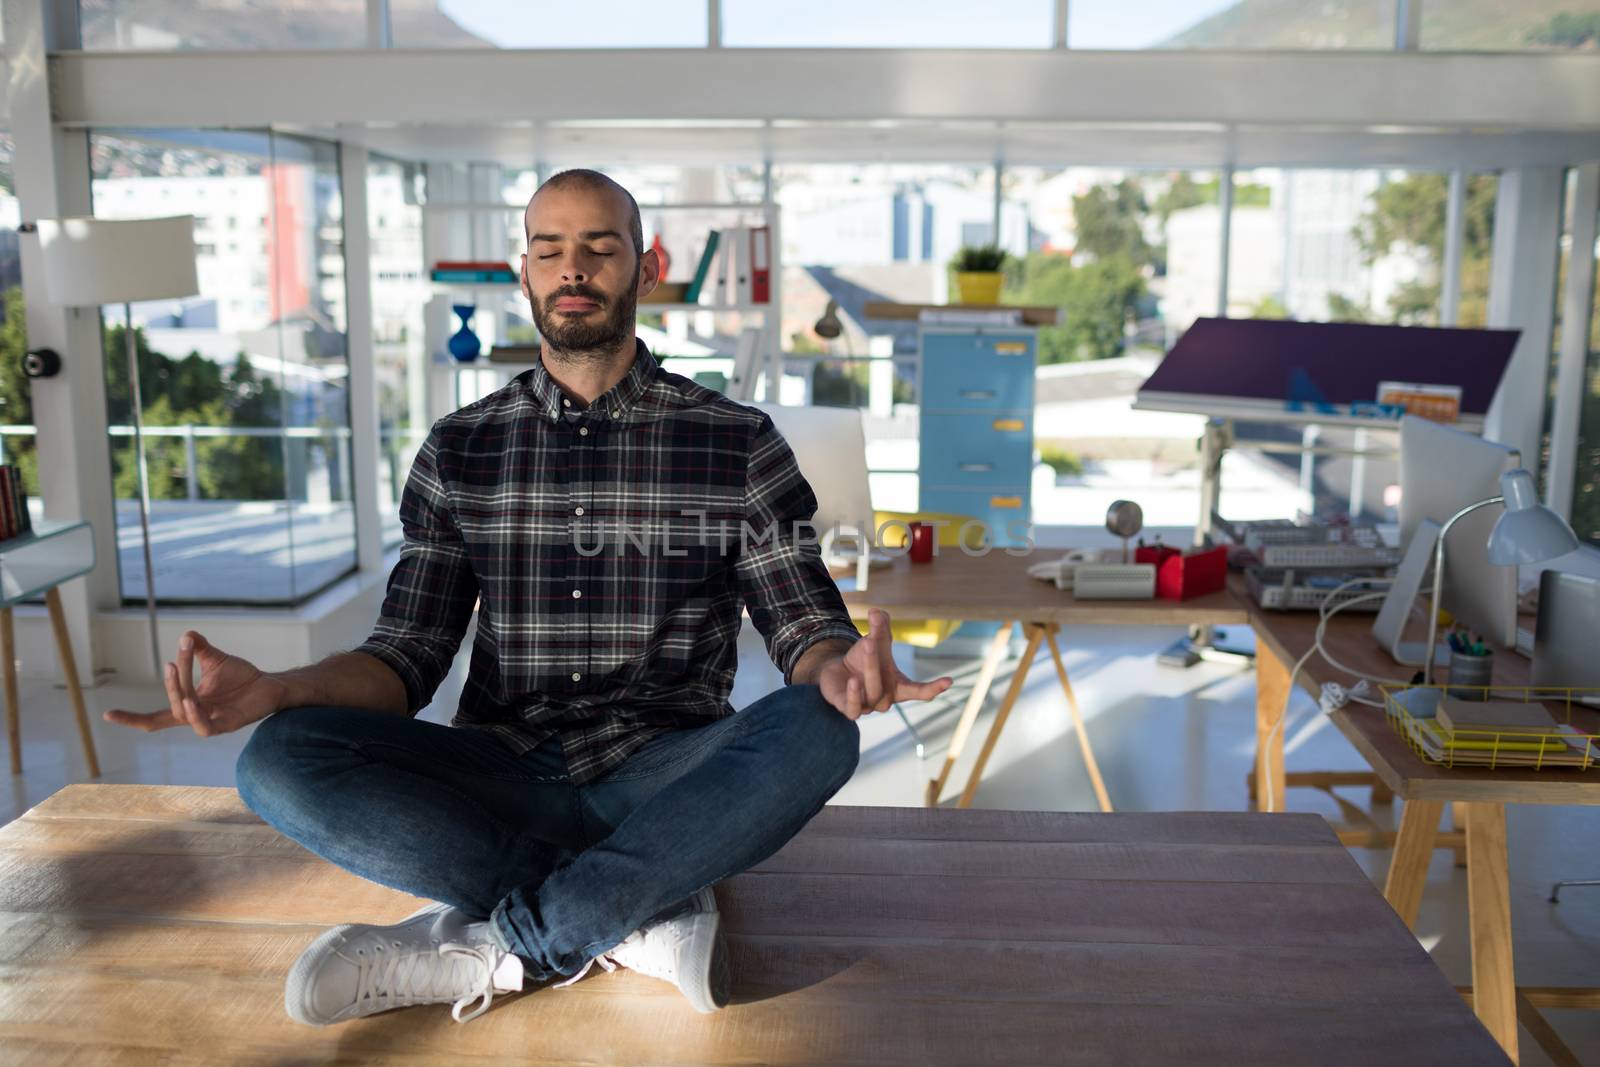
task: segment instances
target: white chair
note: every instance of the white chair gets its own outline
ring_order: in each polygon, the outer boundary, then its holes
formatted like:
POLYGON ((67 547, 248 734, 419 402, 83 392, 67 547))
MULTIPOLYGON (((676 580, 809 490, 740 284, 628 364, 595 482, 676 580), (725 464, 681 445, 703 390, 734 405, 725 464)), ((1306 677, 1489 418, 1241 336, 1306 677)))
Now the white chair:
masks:
POLYGON ((814 523, 823 541, 821 547, 824 559, 831 559, 837 534, 855 539, 857 589, 868 589, 870 559, 868 530, 861 529, 862 524, 873 523, 874 515, 865 453, 866 441, 859 409, 782 405, 763 403, 751 405, 767 413, 794 453, 802 473, 819 501, 814 523))
MULTIPOLYGON (((813 521, 821 537, 823 559, 829 559, 837 536, 853 537, 855 544, 856 589, 866 590, 871 559, 871 531, 862 529, 863 524, 875 523, 865 451, 866 441, 859 409, 757 403, 752 405, 766 412, 792 449, 801 471, 819 501, 813 521)), ((919 760, 925 757, 925 743, 898 702, 893 706, 914 743, 919 760)))

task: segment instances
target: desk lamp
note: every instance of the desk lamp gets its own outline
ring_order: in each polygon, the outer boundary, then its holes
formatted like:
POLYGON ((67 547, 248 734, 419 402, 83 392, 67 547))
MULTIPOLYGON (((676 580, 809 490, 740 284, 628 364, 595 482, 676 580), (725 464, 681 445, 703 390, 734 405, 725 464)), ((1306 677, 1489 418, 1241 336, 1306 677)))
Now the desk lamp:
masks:
POLYGON ((1504 503, 1505 512, 1495 523, 1487 543, 1488 559, 1491 564, 1507 566, 1550 560, 1577 550, 1581 546, 1571 526, 1551 509, 1538 503, 1535 482, 1529 470, 1518 468, 1504 473, 1500 480, 1502 495, 1485 499, 1461 509, 1447 520, 1438 534, 1435 550, 1433 586, 1425 657, 1423 685, 1431 684, 1444 570, 1446 534, 1457 521, 1477 509, 1499 503, 1504 503))
POLYGON ((142 397, 130 302, 191 296, 198 293, 194 236, 194 215, 159 218, 118 220, 84 217, 37 220, 49 300, 57 305, 97 308, 106 304, 123 303, 126 347, 139 493, 139 514, 143 538, 146 596, 154 670, 159 680, 163 675, 155 602, 154 571, 150 547, 148 470, 143 439, 142 397))

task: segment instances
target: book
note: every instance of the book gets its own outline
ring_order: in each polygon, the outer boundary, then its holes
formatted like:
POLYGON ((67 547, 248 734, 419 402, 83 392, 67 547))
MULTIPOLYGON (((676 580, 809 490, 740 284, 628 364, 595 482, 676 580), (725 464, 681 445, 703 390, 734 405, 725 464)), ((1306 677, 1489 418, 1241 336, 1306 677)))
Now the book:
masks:
POLYGON ((751 229, 751 301, 755 303, 770 303, 770 226, 761 226, 751 229))
POLYGON ((1554 735, 1561 732, 1561 727, 1542 704, 1505 701, 1469 701, 1447 696, 1441 703, 1435 717, 1441 727, 1453 733, 1458 731, 1528 735, 1554 735))
POLYGON ((519 281, 519 275, 504 268, 493 270, 483 270, 447 269, 435 268, 430 273, 431 280, 436 282, 455 283, 515 283, 519 281))
POLYGON ((500 271, 515 270, 508 261, 488 260, 439 260, 433 266, 432 270, 500 271))
POLYGON ((720 236, 720 231, 713 229, 709 234, 694 276, 684 296, 684 303, 698 303, 718 247, 720 236))

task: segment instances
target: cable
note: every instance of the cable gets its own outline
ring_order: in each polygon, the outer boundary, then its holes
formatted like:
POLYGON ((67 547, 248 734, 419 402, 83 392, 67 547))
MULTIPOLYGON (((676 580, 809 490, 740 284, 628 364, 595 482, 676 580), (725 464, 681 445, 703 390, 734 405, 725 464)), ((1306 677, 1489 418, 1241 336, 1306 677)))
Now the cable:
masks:
MULTIPOLYGON (((1330 665, 1358 678, 1358 685, 1349 689, 1330 684, 1324 686, 1319 708, 1325 700, 1337 700, 1335 707, 1341 706, 1351 698, 1367 704, 1374 704, 1360 695, 1368 681, 1376 681, 1380 684, 1408 684, 1402 681, 1377 678, 1349 668, 1335 660, 1327 651, 1322 643, 1329 620, 1337 613, 1357 604, 1387 597, 1387 589, 1359 595, 1330 606, 1336 595, 1353 586, 1367 584, 1392 585, 1392 579, 1361 577, 1347 580, 1328 592, 1319 608, 1319 621, 1312 645, 1296 662, 1289 673, 1283 710, 1263 743, 1264 750, 1270 751, 1277 736, 1284 728, 1295 689, 1295 678, 1312 656, 1320 653, 1330 665)), ((1272 774, 1265 774, 1257 787, 1263 790, 1268 811, 1274 810, 1277 801, 1272 774)))

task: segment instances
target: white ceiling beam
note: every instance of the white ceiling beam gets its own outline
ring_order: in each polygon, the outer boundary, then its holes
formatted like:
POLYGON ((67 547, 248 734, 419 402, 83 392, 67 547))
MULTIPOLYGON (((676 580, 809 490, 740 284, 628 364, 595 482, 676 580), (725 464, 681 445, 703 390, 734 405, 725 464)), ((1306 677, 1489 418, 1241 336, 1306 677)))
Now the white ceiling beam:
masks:
POLYGON ((550 119, 736 119, 1189 122, 1370 128, 1374 125, 1600 131, 1600 57, 1585 55, 1479 55, 1416 53, 1098 52, 1059 50, 717 49, 660 50, 371 50, 299 52, 63 53, 51 58, 59 122, 69 126, 511 122, 550 119), (627 70, 627 78, 596 76, 605 71, 627 70))
POLYGON ((438 124, 363 126, 278 123, 279 131, 361 143, 391 157, 432 161, 496 161, 523 168, 541 159, 554 166, 645 163, 724 165, 774 163, 966 163, 987 167, 1000 155, 1009 167, 1087 165, 1171 168, 1213 168, 1221 166, 1406 167, 1434 170, 1489 170, 1512 166, 1553 165, 1600 159, 1600 133, 1474 133, 1400 128, 1291 130, 1279 127, 1229 128, 1212 124, 1172 125, 920 123, 898 125, 833 123, 718 125, 563 124, 438 124))

